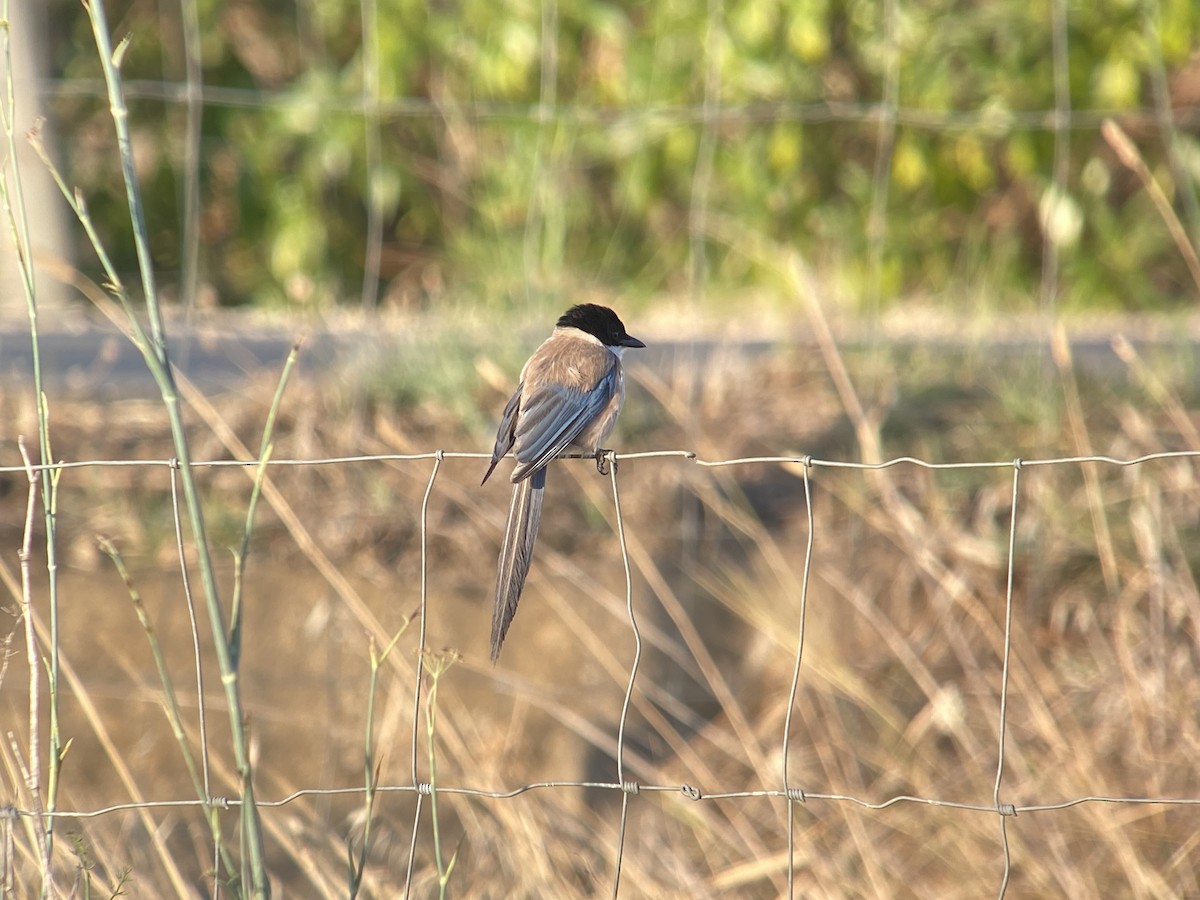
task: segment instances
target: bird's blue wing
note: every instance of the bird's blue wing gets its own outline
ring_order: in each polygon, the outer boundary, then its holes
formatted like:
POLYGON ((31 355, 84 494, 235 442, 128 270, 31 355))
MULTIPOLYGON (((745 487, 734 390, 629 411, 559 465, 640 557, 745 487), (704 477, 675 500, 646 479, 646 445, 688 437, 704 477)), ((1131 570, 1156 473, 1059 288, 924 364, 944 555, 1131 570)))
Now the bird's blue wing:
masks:
POLYGON ((580 434, 611 401, 619 385, 618 371, 614 365, 591 391, 585 392, 559 385, 539 387, 526 398, 519 415, 515 436, 515 454, 519 464, 516 476, 536 470, 560 453, 577 438, 580 434))
POLYGON ((524 382, 521 382, 505 407, 500 425, 498 429, 496 441, 490 463, 481 483, 485 483, 499 461, 514 445, 516 438, 516 424, 524 382))

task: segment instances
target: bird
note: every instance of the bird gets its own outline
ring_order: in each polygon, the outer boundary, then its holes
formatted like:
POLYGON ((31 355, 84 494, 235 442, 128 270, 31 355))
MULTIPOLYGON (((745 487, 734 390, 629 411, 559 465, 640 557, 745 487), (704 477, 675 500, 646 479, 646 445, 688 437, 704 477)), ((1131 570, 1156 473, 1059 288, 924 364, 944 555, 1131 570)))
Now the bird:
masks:
POLYGON ((535 350, 522 369, 516 389, 504 408, 491 460, 481 484, 485 484, 500 460, 511 450, 517 462, 511 474, 513 489, 506 529, 498 560, 491 637, 491 662, 496 662, 514 616, 531 562, 542 508, 548 462, 567 450, 595 456, 601 468, 601 444, 613 429, 625 397, 621 354, 628 348, 644 348, 646 344, 627 333, 621 320, 611 308, 595 304, 574 304, 558 319, 553 333, 535 350))

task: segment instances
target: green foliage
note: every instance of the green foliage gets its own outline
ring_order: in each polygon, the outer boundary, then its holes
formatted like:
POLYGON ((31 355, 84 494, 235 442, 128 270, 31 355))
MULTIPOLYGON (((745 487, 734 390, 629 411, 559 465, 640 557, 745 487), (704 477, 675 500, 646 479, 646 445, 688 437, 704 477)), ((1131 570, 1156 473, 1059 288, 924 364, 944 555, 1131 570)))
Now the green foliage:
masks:
MULTIPOLYGON (((1158 215, 1101 139, 1095 118, 1072 130, 1066 194, 1053 196, 1054 132, 1023 114, 1055 108, 1051 4, 933 0, 899 4, 892 46, 881 4, 864 0, 729 0, 713 18, 706 3, 616 5, 587 0, 484 2, 432 6, 410 0, 377 0, 381 157, 372 168, 367 152, 360 1, 227 3, 198 0, 205 85, 242 91, 205 104, 200 152, 202 277, 221 303, 316 308, 357 301, 364 275, 369 209, 382 220, 381 294, 386 304, 423 305, 451 295, 502 306, 597 285, 639 295, 689 288, 697 205, 706 202, 705 271, 718 296, 758 284, 765 278, 730 242, 730 234, 757 235, 802 250, 852 298, 868 295, 872 237, 869 222, 880 128, 873 117, 895 53, 899 106, 930 117, 966 116, 966 126, 952 129, 904 118, 895 131, 880 276, 884 296, 967 296, 1000 308, 1032 308, 1038 296, 1045 208, 1054 209, 1064 306, 1145 309, 1192 304, 1196 290, 1158 215), (702 116, 709 64, 721 116, 702 116), (701 163, 705 141, 714 142, 710 176, 701 163), (806 121, 810 110, 850 112, 806 121)), ((1200 37, 1200 7, 1191 1, 1068 3, 1067 49, 1071 109, 1112 112, 1153 108, 1156 72, 1182 73, 1200 37)), ((183 255, 184 103, 142 98, 131 102, 155 252, 168 281, 183 255)), ((119 240, 121 203, 102 102, 85 94, 63 92, 54 109, 73 180, 81 184, 122 265, 132 268, 132 242, 119 240)), ((130 81, 181 83, 184 72, 182 29, 170 4, 114 4, 113 20, 134 37, 123 70, 130 81)), ((77 3, 54 0, 56 68, 67 81, 98 76, 77 3)), ((1173 184, 1158 130, 1145 125, 1133 137, 1182 212, 1191 184, 1173 184)), ((1192 180, 1200 173, 1200 139, 1181 128, 1176 147, 1192 180)))

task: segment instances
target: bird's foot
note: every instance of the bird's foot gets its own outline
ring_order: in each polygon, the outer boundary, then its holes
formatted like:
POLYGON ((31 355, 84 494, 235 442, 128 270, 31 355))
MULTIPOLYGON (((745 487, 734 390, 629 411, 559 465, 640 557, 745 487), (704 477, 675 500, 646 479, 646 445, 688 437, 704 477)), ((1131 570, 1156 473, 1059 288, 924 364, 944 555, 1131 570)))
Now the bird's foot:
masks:
POLYGON ((603 476, 608 476, 610 473, 610 467, 615 470, 616 466, 616 459, 613 451, 606 449, 600 448, 596 450, 595 456, 598 473, 603 476))

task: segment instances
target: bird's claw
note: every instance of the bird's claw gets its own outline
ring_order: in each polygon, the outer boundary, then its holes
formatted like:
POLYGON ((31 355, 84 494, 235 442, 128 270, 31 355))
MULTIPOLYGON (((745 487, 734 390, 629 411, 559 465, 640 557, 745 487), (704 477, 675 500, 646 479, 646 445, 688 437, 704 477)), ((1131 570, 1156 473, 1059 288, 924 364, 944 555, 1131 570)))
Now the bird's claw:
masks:
POLYGON ((595 454, 597 469, 598 473, 603 476, 608 476, 610 473, 610 457, 612 467, 615 468, 616 464, 615 458, 611 458, 612 451, 602 448, 597 450, 595 454))

